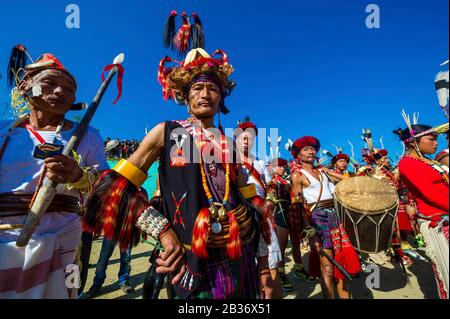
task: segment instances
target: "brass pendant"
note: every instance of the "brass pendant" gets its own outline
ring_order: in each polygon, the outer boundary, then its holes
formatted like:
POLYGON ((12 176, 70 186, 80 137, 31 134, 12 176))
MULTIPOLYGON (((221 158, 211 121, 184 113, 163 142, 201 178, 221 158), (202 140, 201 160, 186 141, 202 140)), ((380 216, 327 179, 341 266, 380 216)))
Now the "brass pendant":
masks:
POLYGON ((221 206, 218 211, 218 216, 221 221, 226 221, 228 217, 227 214, 227 212, 224 206, 221 206))
POLYGON ((210 214, 210 218, 214 220, 218 219, 219 217, 219 211, 216 205, 212 204, 211 204, 209 208, 210 214))

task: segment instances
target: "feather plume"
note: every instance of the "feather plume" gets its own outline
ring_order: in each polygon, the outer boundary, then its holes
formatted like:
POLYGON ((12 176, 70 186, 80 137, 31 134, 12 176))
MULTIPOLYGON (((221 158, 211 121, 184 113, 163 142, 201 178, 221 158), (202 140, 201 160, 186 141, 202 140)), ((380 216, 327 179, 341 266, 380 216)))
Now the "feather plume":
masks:
POLYGON ((404 109, 402 109, 402 113, 401 113, 404 120, 409 130, 412 131, 412 127, 410 117, 411 116, 407 115, 404 109))
POLYGON ((7 71, 7 85, 12 88, 14 84, 15 86, 19 80, 18 77, 18 72, 22 69, 24 69, 27 63, 27 55, 26 48, 22 45, 17 45, 12 48, 8 64, 7 71))
POLYGON ((193 13, 192 16, 194 23, 191 24, 191 34, 192 48, 204 48, 205 46, 205 40, 203 31, 203 27, 201 21, 199 17, 196 13, 193 13))
POLYGON ((174 45, 173 40, 174 42, 175 30, 175 20, 178 13, 176 11, 172 10, 169 17, 167 19, 164 27, 163 36, 163 46, 167 48, 173 48, 174 45))
POLYGON ((348 142, 351 148, 351 152, 353 159, 355 157, 354 148, 353 144, 349 141, 348 142))

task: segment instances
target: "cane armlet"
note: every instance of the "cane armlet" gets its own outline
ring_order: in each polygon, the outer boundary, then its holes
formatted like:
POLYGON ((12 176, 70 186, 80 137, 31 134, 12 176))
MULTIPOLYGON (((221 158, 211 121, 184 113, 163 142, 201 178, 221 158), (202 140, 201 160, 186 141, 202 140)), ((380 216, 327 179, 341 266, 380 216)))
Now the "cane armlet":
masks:
POLYGON ((126 178, 138 188, 140 188, 146 180, 147 176, 143 171, 130 162, 124 159, 122 159, 114 166, 113 170, 117 172, 126 178))

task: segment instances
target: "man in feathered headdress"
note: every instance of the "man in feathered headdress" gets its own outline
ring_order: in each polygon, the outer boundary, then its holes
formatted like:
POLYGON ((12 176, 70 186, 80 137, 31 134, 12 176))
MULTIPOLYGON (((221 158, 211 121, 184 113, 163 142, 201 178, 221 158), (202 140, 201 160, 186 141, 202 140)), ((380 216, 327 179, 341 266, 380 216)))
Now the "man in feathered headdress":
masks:
POLYGON ((160 242, 164 250, 156 261, 158 273, 168 274, 175 294, 180 298, 256 298, 258 291, 258 274, 255 259, 256 249, 259 242, 259 212, 246 204, 246 200, 256 196, 255 185, 247 185, 240 166, 233 160, 235 152, 230 142, 220 129, 216 129, 214 119, 219 112, 226 113, 225 100, 235 85, 229 78, 233 70, 224 51, 215 51, 222 56, 215 58, 199 47, 190 51, 182 62, 172 68, 165 67, 165 63, 174 61, 166 56, 161 62, 158 71, 158 79, 162 86, 164 98, 173 99, 178 103, 186 106, 189 114, 188 119, 160 123, 149 132, 135 153, 127 160, 121 160, 115 168, 103 175, 87 202, 88 208, 85 220, 85 229, 98 233, 103 231, 105 236, 117 238, 125 248, 129 242, 139 240, 139 232, 135 225, 160 242), (146 171, 158 157, 162 208, 159 212, 137 194, 137 189, 146 179, 146 171))
POLYGON ((13 107, 19 117, 17 121, 12 120, 0 121, 0 294, 0 298, 76 298, 76 290, 66 286, 65 274, 74 270, 66 267, 75 263, 76 253, 81 237, 81 193, 87 193, 95 180, 95 173, 91 166, 97 165, 98 171, 108 168, 105 158, 102 139, 96 129, 90 128, 77 149, 78 159, 61 155, 63 147, 67 144, 75 129, 75 123, 64 118, 74 102, 77 86, 74 77, 53 54, 46 53, 33 63, 27 65, 27 54, 23 45, 18 45, 13 50, 8 68, 9 82, 14 87, 11 94, 13 107), (19 235, 28 211, 35 199, 37 192, 47 179, 58 183, 55 196, 26 248, 17 247, 15 243, 19 235))

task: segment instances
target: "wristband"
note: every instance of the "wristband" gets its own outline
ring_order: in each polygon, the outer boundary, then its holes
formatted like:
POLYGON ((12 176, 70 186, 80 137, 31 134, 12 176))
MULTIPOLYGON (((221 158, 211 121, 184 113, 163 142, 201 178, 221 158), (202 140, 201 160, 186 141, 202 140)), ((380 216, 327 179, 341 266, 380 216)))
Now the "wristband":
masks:
POLYGON ((166 218, 160 213, 151 206, 147 207, 141 215, 135 225, 144 232, 156 240, 158 240, 160 236, 168 227, 170 223, 167 218, 166 218))

